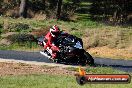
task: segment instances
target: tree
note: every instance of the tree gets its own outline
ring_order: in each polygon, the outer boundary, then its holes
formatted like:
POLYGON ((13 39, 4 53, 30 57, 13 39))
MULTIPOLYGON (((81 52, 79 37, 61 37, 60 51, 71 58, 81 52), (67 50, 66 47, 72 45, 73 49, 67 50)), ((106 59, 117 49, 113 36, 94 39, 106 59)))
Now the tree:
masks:
POLYGON ((56 18, 59 19, 61 14, 61 12, 62 0, 58 0, 57 11, 56 18))
POLYGON ((114 25, 119 24, 123 24, 127 22, 128 21, 127 18, 132 11, 131 9, 132 1, 130 0, 93 0, 92 3, 90 10, 90 13, 93 19, 101 21, 101 20, 103 21, 107 21, 109 23, 116 24, 114 25))
POLYGON ((19 16, 22 17, 26 18, 27 16, 27 10, 28 6, 27 8, 28 4, 27 6, 28 0, 21 0, 19 13, 19 16))

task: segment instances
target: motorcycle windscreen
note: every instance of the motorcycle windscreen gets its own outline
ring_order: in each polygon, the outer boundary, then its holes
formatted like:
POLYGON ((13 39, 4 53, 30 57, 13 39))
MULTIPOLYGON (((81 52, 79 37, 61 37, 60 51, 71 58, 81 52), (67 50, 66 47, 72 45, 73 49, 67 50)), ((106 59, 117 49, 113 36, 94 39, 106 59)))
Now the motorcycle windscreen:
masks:
POLYGON ((75 40, 72 36, 69 36, 65 38, 63 42, 64 45, 75 45, 75 43, 76 45, 75 40))
POLYGON ((83 48, 80 42, 78 41, 74 46, 75 48, 82 49, 83 48))

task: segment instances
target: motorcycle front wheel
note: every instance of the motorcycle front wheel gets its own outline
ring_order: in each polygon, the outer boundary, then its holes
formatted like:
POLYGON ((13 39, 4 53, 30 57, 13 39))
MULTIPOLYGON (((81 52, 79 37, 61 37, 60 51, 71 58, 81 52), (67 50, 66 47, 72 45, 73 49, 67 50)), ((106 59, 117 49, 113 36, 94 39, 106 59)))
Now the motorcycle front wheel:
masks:
POLYGON ((81 59, 81 65, 84 65, 82 66, 86 65, 93 66, 94 64, 94 60, 92 56, 87 52, 84 50, 84 53, 81 59))

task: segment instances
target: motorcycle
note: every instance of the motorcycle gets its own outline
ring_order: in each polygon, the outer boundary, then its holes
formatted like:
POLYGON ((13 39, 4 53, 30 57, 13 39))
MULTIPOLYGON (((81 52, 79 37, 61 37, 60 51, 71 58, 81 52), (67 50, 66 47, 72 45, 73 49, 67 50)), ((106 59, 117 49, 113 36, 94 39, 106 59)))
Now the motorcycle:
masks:
MULTIPOLYGON (((76 63, 74 64, 85 65, 94 65, 94 60, 92 56, 87 52, 83 49, 83 44, 82 39, 79 38, 75 36, 71 35, 65 36, 65 33, 64 35, 62 34, 55 40, 54 44, 60 48, 60 50, 61 51, 57 52, 57 56, 54 62, 61 63, 72 64, 76 63)), ((52 51, 49 47, 44 51, 40 51, 41 54, 49 58, 51 58, 52 52, 52 51)), ((38 37, 38 44, 41 46, 45 46, 47 41, 46 40, 44 37, 40 37, 39 39, 38 37)))

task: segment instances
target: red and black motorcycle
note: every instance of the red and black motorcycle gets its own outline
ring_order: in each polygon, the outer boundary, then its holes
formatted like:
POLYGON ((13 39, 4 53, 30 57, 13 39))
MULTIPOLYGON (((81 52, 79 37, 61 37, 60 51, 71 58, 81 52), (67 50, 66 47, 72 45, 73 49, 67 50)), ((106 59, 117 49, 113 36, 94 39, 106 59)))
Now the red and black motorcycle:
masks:
MULTIPOLYGON (((71 35, 65 36, 64 34, 64 37, 62 33, 56 40, 56 41, 53 43, 61 49, 59 50, 61 51, 57 52, 57 56, 56 61, 60 63, 72 64, 87 65, 94 65, 94 60, 92 56, 87 52, 83 49, 83 44, 82 39, 79 38, 75 36, 71 35)), ((52 51, 50 48, 48 48, 44 51, 40 51, 40 53, 49 58, 51 57, 52 51)), ((38 44, 42 46, 44 46, 46 43, 46 41, 44 41, 44 37, 40 37, 39 39, 38 37, 38 44)))

